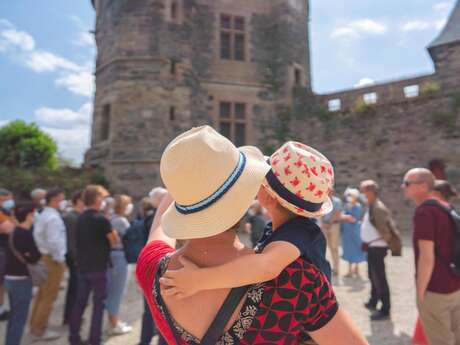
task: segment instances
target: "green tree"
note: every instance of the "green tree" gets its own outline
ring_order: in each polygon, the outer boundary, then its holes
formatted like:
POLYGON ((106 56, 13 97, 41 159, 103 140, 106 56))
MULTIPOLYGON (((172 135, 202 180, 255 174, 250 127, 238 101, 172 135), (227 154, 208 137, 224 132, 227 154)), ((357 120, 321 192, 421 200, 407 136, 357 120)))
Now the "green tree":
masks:
POLYGON ((0 162, 5 166, 9 168, 26 169, 46 168, 54 170, 57 166, 57 146, 55 142, 49 135, 45 133, 35 124, 29 124, 20 120, 16 120, 0 128, 0 162))

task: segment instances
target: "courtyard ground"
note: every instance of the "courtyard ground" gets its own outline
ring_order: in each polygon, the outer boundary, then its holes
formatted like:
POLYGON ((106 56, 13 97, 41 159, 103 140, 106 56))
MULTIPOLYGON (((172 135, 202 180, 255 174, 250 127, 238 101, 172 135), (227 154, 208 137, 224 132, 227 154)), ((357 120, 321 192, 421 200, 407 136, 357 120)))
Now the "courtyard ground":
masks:
MULTIPOLYGON (((369 298, 369 284, 367 278, 367 272, 365 263, 361 268, 361 279, 353 279, 341 278, 334 282, 334 288, 340 304, 350 315, 367 337, 371 345, 412 345, 411 338, 416 319, 416 313, 414 289, 414 279, 413 254, 407 239, 403 257, 387 257, 387 270, 391 292, 393 310, 391 321, 370 322, 369 313, 362 304, 369 298)), ((122 318, 134 327, 133 332, 122 336, 107 338, 106 345, 137 345, 139 338, 143 306, 140 292, 136 285, 133 275, 131 274, 126 297, 121 312, 122 318)), ((64 283, 58 297, 51 321, 51 329, 62 332, 63 336, 58 340, 51 342, 35 342, 34 345, 61 345, 68 344, 67 337, 67 328, 60 325, 62 318, 62 312, 65 293, 64 283)), ((84 340, 87 333, 90 319, 90 307, 85 314, 85 325, 83 333, 84 340)), ((3 343, 6 326, 6 322, 0 322, 0 343, 3 343)), ((24 345, 31 345, 31 340, 26 334, 23 340, 24 345)), ((342 273, 346 272, 346 264, 342 262, 342 273)), ((156 344, 156 340, 151 344, 156 344)))

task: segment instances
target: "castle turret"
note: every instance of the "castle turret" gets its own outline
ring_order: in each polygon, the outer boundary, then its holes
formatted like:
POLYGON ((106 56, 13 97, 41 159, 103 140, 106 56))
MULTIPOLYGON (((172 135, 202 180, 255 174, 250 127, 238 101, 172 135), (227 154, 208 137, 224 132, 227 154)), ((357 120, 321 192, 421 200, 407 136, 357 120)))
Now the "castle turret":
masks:
POLYGON ((161 183, 159 165, 162 151, 173 137, 192 126, 210 124, 238 145, 259 144, 266 139, 259 129, 261 123, 274 114, 279 104, 291 104, 293 100, 292 87, 297 86, 311 90, 308 41, 308 0, 127 0, 92 0, 96 13, 96 41, 98 50, 96 66, 96 90, 93 120, 91 147, 86 156, 86 165, 102 167, 116 192, 125 192, 140 198, 153 186, 161 183))
POLYGON ((443 85, 448 88, 456 87, 460 86, 459 83, 458 75, 460 75, 460 0, 458 0, 448 19, 447 23, 437 38, 428 46, 428 50, 435 64, 436 73, 442 81, 443 85))

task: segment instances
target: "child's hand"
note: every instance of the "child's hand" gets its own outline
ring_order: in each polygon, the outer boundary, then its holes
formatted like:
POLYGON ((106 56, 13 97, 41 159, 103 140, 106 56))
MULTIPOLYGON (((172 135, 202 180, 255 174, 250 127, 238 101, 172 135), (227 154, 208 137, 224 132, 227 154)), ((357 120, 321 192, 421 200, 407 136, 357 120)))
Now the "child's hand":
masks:
POLYGON ((183 266, 183 268, 176 270, 167 270, 164 275, 159 279, 163 289, 163 294, 166 296, 172 296, 181 299, 191 296, 202 290, 202 285, 200 288, 200 280, 199 267, 192 262, 181 256, 180 255, 179 261, 183 266))

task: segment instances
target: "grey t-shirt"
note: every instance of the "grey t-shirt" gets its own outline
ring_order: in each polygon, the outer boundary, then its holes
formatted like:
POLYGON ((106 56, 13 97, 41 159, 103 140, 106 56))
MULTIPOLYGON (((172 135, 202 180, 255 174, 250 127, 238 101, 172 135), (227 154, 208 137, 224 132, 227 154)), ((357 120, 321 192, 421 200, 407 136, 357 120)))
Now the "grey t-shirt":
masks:
POLYGON ((112 249, 123 249, 123 245, 122 244, 121 239, 125 234, 130 225, 129 221, 124 217, 116 215, 112 217, 111 222, 112 227, 118 234, 120 238, 120 243, 112 249))

